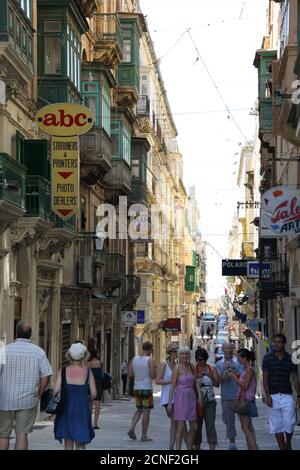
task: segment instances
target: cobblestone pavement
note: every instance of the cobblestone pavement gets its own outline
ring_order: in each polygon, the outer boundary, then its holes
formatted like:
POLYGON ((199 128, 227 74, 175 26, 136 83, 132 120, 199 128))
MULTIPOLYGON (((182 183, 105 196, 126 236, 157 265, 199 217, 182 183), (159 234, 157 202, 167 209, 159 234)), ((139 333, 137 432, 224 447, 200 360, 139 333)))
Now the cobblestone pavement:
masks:
MULTIPOLYGON (((101 411, 99 423, 100 429, 95 431, 97 436, 86 449, 96 449, 109 450, 116 449, 133 450, 137 449, 142 450, 151 450, 168 449, 169 423, 169 419, 166 417, 165 410, 159 406, 159 389, 157 388, 154 393, 155 397, 155 407, 151 414, 151 420, 148 434, 155 440, 146 443, 139 440, 134 441, 130 440, 127 434, 131 418, 135 410, 134 399, 120 400, 115 401, 103 405, 101 411)), ((63 445, 53 439, 53 420, 45 420, 36 422, 33 433, 30 436, 29 445, 30 449, 48 450, 63 449, 63 445)), ((258 401, 259 417, 253 420, 256 432, 257 442, 261 450, 277 450, 275 438, 269 434, 266 407, 259 399, 258 401)), ((216 424, 217 422, 218 444, 217 450, 227 449, 228 445, 225 436, 225 425, 222 423, 220 399, 218 397, 217 415, 216 424)), ((238 418, 236 419, 237 433, 236 443, 239 450, 246 449, 244 435, 241 430, 238 418)), ((296 426, 293 441, 293 449, 300 449, 300 426, 296 426)), ((141 429, 140 422, 136 429, 137 438, 140 439, 141 429)), ((205 434, 203 440, 203 449, 208 449, 205 434)), ((11 440, 11 448, 14 444, 14 437, 11 440)))

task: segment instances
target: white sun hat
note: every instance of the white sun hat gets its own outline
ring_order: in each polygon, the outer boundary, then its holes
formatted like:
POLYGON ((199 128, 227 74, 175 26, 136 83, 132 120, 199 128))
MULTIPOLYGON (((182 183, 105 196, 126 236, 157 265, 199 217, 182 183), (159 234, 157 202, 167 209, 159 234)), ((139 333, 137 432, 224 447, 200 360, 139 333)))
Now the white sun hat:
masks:
POLYGON ((72 344, 68 351, 70 358, 76 361, 80 360, 84 358, 87 352, 87 347, 80 343, 76 343, 72 344))

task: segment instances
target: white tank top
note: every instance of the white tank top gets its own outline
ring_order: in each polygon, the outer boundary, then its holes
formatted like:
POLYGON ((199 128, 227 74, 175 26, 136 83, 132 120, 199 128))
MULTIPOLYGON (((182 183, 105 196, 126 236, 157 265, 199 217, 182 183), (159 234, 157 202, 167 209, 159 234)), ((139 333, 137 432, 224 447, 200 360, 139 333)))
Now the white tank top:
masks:
MULTIPOLYGON (((160 405, 162 406, 167 405, 169 401, 169 395, 171 384, 163 384, 162 387, 160 405)), ((167 362, 166 361, 166 365, 164 374, 163 379, 165 380, 169 380, 171 381, 172 374, 172 370, 169 366, 167 362)))
POLYGON ((150 370, 148 365, 149 357, 147 356, 136 356, 133 360, 132 365, 134 376, 134 390, 152 390, 152 379, 150 375, 150 370))

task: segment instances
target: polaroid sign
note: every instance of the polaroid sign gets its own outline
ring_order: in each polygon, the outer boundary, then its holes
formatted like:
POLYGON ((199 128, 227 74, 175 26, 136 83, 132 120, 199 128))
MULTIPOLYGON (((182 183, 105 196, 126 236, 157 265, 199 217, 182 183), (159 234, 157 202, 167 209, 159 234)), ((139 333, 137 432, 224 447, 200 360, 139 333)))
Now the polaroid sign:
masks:
POLYGON ((247 260, 235 259, 224 259, 226 260, 222 260, 222 276, 246 276, 247 274, 247 265, 248 261, 247 260))

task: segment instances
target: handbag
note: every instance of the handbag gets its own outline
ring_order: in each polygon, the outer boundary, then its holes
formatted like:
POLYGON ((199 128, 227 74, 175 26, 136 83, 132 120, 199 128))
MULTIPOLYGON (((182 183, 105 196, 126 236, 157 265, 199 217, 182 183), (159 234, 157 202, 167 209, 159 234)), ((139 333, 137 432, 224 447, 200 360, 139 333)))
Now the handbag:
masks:
POLYGON ((102 380, 102 384, 103 390, 110 390, 112 386, 112 380, 111 375, 106 372, 103 372, 102 380))
POLYGON ((238 414, 241 415, 245 415, 250 413, 250 404, 248 400, 244 399, 236 399, 232 405, 230 407, 233 412, 238 414))
POLYGON ((45 411, 49 414, 57 414, 57 415, 62 413, 64 408, 65 396, 66 386, 65 388, 66 380, 66 369, 64 366, 61 371, 62 382, 61 385, 61 389, 57 394, 53 395, 48 404, 45 411))

